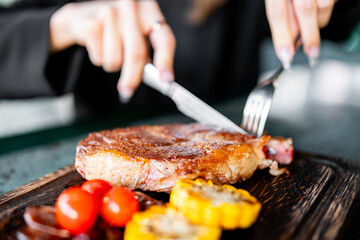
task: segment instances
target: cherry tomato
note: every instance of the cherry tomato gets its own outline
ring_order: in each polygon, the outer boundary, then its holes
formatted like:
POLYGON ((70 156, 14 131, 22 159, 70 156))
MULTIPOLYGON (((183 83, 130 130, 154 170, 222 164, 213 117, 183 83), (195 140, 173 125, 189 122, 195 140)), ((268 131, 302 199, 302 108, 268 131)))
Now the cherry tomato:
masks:
POLYGON ((89 180, 84 182, 81 187, 84 190, 94 195, 100 200, 103 195, 113 187, 107 182, 103 180, 99 179, 95 179, 93 180, 89 180))
POLYGON ((83 190, 79 187, 74 187, 66 190, 61 193, 58 198, 55 205, 55 213, 56 219, 59 225, 63 228, 68 230, 72 234, 77 234, 86 232, 90 230, 94 224, 98 216, 99 210, 99 202, 97 198, 93 195, 88 192, 83 190))
POLYGON ((123 187, 114 187, 110 190, 103 196, 100 208, 100 213, 103 219, 109 224, 116 227, 124 227, 128 221, 130 221, 134 213, 139 210, 139 202, 134 192, 127 188, 123 187))

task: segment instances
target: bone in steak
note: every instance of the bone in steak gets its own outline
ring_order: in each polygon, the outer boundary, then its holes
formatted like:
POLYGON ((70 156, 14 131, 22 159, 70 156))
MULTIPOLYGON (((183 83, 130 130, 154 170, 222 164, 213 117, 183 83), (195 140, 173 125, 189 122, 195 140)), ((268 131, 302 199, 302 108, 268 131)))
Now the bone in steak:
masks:
POLYGON ((258 138, 224 130, 219 130, 199 124, 174 124, 151 126, 147 125, 107 130, 90 134, 77 145, 75 165, 79 173, 86 179, 103 179, 114 185, 126 186, 132 189, 140 189, 146 191, 170 191, 177 179, 194 179, 199 177, 222 184, 231 184, 248 179, 266 158, 263 149, 271 137, 265 136, 258 138))

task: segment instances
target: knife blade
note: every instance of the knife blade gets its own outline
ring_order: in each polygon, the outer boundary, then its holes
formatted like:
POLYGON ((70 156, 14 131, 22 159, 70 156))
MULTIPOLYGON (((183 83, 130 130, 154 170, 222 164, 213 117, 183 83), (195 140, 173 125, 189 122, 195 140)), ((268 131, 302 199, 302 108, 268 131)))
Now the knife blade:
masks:
POLYGON ((143 82, 147 85, 151 87, 165 95, 171 98, 175 103, 178 109, 185 115, 203 124, 208 125, 239 132, 247 135, 248 133, 223 115, 201 100, 177 83, 175 82, 168 83, 160 80, 160 74, 156 67, 153 64, 149 63, 145 65, 143 78, 143 82))

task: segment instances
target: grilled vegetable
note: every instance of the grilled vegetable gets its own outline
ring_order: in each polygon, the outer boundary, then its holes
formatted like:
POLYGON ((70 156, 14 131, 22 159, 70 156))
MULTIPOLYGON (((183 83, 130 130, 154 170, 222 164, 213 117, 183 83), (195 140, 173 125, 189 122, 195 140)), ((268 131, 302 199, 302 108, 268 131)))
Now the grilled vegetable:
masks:
POLYGON ((202 225, 197 225, 192 223, 179 212, 178 212, 176 208, 168 204, 165 206, 151 206, 148 210, 134 214, 133 218, 126 226, 124 236, 124 240, 145 240, 168 239, 168 240, 175 239, 202 240, 215 240, 220 238, 221 233, 221 229, 216 227, 212 228, 202 225))
POLYGON ((177 207, 181 213, 185 216, 192 222, 196 224, 204 224, 213 227, 222 227, 226 229, 247 228, 251 226, 256 220, 261 209, 261 205, 256 198, 252 196, 246 191, 241 189, 237 189, 229 185, 216 185, 209 181, 207 182, 201 178, 194 181, 190 180, 183 180, 177 181, 170 196, 170 203, 177 207))

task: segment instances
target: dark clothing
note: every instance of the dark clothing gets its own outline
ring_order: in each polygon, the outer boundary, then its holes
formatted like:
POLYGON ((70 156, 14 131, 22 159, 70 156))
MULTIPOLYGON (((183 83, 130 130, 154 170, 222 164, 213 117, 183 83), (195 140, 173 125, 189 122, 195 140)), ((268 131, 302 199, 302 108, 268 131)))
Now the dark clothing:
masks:
MULTIPOLYGON (((70 1, 62 0, 26 0, 19 3, 10 8, 0 8, 0 99, 28 98, 38 96, 53 96, 74 92, 77 106, 86 112, 104 112, 127 108, 146 107, 150 104, 156 109, 163 109, 174 106, 171 101, 153 90, 143 86, 138 89, 130 103, 124 106, 119 103, 116 85, 120 73, 112 74, 105 73, 101 68, 95 67, 90 63, 86 50, 78 45, 59 53, 49 56, 49 21, 52 14, 60 7, 70 1)), ((186 16, 190 1, 170 0, 158 0, 160 5, 169 24, 172 28, 177 40, 177 46, 175 60, 175 80, 203 99, 208 101, 248 92, 256 83, 258 72, 259 45, 262 39, 270 34, 265 14, 264 0, 239 1, 231 0, 216 12, 204 23, 198 26, 194 26, 187 22, 186 16)), ((337 3, 334 15, 328 27, 323 30, 323 35, 339 40, 343 39, 348 36, 352 28, 359 18, 360 0, 348 0, 337 3)))

